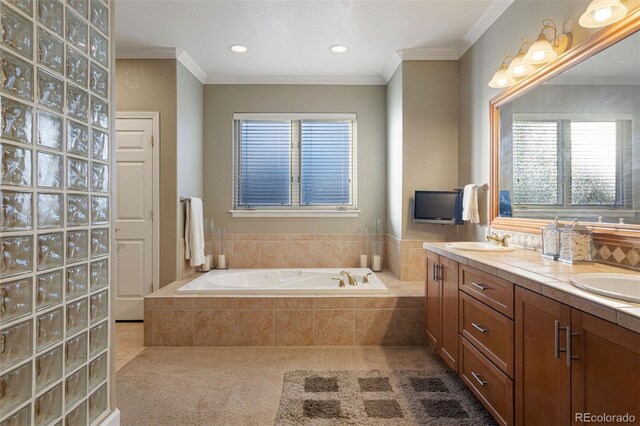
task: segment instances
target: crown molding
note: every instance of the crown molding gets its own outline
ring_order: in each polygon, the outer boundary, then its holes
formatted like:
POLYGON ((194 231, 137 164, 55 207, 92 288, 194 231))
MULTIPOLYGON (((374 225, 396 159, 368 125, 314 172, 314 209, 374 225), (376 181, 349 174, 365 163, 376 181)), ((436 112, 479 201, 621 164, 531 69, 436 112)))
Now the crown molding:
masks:
POLYGON ((371 77, 274 77, 255 77, 249 76, 245 77, 229 76, 212 76, 207 79, 206 84, 266 84, 311 85, 386 85, 386 80, 382 77, 375 76, 371 77))
POLYGON ((455 60, 459 59, 455 49, 451 48, 429 48, 420 47, 416 48, 401 49, 395 52, 402 61, 407 60, 455 60))
POLYGON ((168 47, 140 47, 124 46, 120 47, 116 46, 116 59, 176 59, 176 48, 168 47))
POLYGON ((177 60, 199 80, 204 85, 207 81, 207 74, 193 59, 185 50, 182 50, 178 56, 177 55, 177 60))
POLYGON ((402 60, 397 53, 393 54, 391 59, 388 63, 383 72, 383 77, 386 83, 391 79, 402 62, 402 60))
POLYGON ((464 54, 505 11, 515 0, 494 0, 472 27, 467 31, 461 44, 457 50, 458 58, 462 57, 464 54))

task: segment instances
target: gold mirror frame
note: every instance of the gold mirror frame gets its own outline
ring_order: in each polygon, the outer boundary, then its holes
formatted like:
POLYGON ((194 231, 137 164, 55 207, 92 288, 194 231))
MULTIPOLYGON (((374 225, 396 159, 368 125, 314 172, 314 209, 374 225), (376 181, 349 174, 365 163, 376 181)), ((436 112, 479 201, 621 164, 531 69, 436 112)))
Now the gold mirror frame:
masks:
MULTIPOLYGON (((499 217, 499 142, 500 138, 499 117, 499 108, 504 105, 516 99, 552 78, 623 39, 640 30, 640 8, 636 8, 627 15, 623 20, 606 28, 590 37, 535 73, 502 92, 490 101, 490 159, 490 223, 492 228, 501 230, 539 234, 540 228, 550 223, 550 220, 499 217)), ((593 228, 595 238, 602 242, 619 243, 623 242, 640 247, 640 225, 603 224, 591 222, 587 224, 593 228)))

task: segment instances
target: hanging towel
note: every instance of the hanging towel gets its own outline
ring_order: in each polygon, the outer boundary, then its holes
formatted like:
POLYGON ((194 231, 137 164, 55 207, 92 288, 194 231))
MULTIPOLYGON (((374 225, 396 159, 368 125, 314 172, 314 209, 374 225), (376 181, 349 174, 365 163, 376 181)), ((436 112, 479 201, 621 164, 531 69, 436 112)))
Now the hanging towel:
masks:
POLYGON ((479 223, 478 200, 477 194, 478 190, 477 185, 473 184, 469 184, 464 187, 463 200, 463 205, 462 218, 464 221, 468 221, 472 223, 479 223))
POLYGON ((203 213, 202 206, 202 200, 196 197, 192 197, 186 202, 185 223, 185 259, 190 260, 190 266, 195 267, 203 264, 205 260, 204 251, 205 246, 204 239, 203 213))

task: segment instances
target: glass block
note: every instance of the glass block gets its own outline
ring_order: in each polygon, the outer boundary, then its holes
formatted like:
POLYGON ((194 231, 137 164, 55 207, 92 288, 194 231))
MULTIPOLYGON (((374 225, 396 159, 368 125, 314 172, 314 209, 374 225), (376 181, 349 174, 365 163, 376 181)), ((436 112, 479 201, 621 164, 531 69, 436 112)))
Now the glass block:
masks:
POLYGON ((33 54, 33 23, 29 20, 14 12, 5 6, 0 9, 0 21, 2 40, 2 44, 25 56, 27 59, 31 59, 33 54))
POLYGON ((62 340, 63 336, 63 311, 61 307, 52 311, 39 315, 36 320, 36 344, 37 350, 40 350, 62 340))
POLYGON ((97 257, 109 254, 109 233, 107 228, 102 229, 95 229, 91 230, 91 257, 97 257))
POLYGON ((28 320, 4 329, 0 333, 0 364, 0 368, 4 370, 10 366, 31 356, 33 347, 33 343, 32 328, 33 324, 31 320, 28 320))
POLYGON ((107 103, 92 95, 91 100, 91 124, 101 127, 105 129, 108 128, 109 114, 109 108, 107 103))
POLYGON ((67 283, 66 298, 71 299, 84 294, 88 293, 88 265, 86 264, 76 266, 67 268, 66 275, 67 273, 67 283))
POLYGON ((86 88, 89 67, 88 58, 69 47, 67 47, 66 64, 66 74, 69 79, 86 88))
POLYGON ((88 163, 87 161, 71 158, 67 158, 67 188, 73 190, 86 191, 88 188, 88 163))
POLYGON ((90 296, 90 321, 92 324, 106 318, 108 314, 108 293, 106 290, 99 293, 90 296))
POLYGON ((37 287, 36 304, 38 310, 54 305, 62 301, 63 289, 63 274, 62 270, 55 271, 43 274, 37 276, 36 283, 37 287))
POLYGON ((67 8, 66 19, 66 39, 72 44, 82 51, 86 52, 87 48, 88 32, 88 25, 67 8))
POLYGON ((91 210, 92 220, 92 224, 107 224, 109 221, 109 199, 106 197, 92 196, 92 206, 91 210))
POLYGON ((32 205, 32 194, 28 193, 9 191, 4 191, 0 190, 0 198, 1 202, 0 211, 0 231, 4 231, 27 230, 32 229, 32 214, 33 210, 32 205))
POLYGON ((63 42, 52 35, 42 28, 38 28, 38 62, 56 72, 63 74, 64 50, 63 42))
POLYGON ((7 99, 6 97, 0 97, 0 103, 2 115, 1 130, 1 136, 4 138, 28 144, 32 144, 32 108, 25 104, 7 99))
POLYGON ((32 260, 32 236, 14 236, 12 237, 0 237, 0 253, 1 257, 0 268, 0 277, 4 278, 10 276, 32 271, 33 258, 32 260))
POLYGON ((88 232, 85 230, 78 231, 67 231, 67 263, 78 262, 76 261, 86 260, 88 257, 88 232))
POLYGON ((39 69, 38 76, 38 103, 42 105, 62 113, 63 104, 64 85, 62 80, 54 77, 54 76, 39 69))
POLYGON ((68 115, 81 121, 86 122, 88 119, 88 93, 70 84, 67 84, 67 111, 68 115))
POLYGON ((38 228, 43 229, 60 228, 64 226, 63 198, 62 194, 38 193, 37 211, 38 213, 38 228))
POLYGON ((86 328, 88 323, 88 306, 87 299, 85 298, 72 303, 67 304, 67 314, 66 329, 67 335, 71 335, 86 328))
POLYGON ((58 384, 35 400, 35 426, 42 426, 47 425, 57 418, 62 414, 62 384, 58 384))
POLYGON ((92 129, 92 158, 98 160, 107 161, 109 157, 109 151, 108 134, 104 132, 94 129, 92 129))
POLYGON ((104 353, 89 363, 88 384, 90 391, 94 389, 101 383, 106 380, 107 376, 107 355, 108 354, 104 353))
POLYGON ((107 410, 107 387, 105 383, 89 397, 89 418, 90 422, 94 422, 99 416, 107 410))
POLYGON ((107 165, 100 164, 96 163, 92 163, 91 168, 92 169, 91 176, 91 190, 95 192, 105 192, 105 193, 109 191, 109 175, 108 173, 109 169, 107 165))
POLYGON ((33 0, 7 0, 10 4, 14 5, 17 8, 25 13, 30 16, 33 16, 33 0))
POLYGON ((63 354, 62 345, 45 352, 36 358, 36 369, 35 367, 36 375, 36 392, 37 392, 62 377, 63 369, 63 354))
POLYGON ((91 91, 100 95, 105 98, 109 97, 108 96, 108 72, 101 67, 92 62, 90 72, 90 87, 91 91))
POLYGON ((87 376, 86 367, 84 367, 67 377, 65 381, 65 402, 67 409, 72 406, 86 396, 87 392, 87 376))
POLYGON ((88 424, 87 411, 87 405, 86 400, 79 405, 72 411, 66 415, 65 420, 65 426, 83 426, 88 424))
POLYGON ((57 150, 62 150, 63 128, 63 121, 62 117, 38 109, 37 115, 38 131, 38 145, 57 150))
POLYGON ((91 5, 91 23, 95 26, 101 31, 108 36, 109 24, 109 13, 107 8, 101 2, 96 0, 92 0, 91 5))
POLYGON ((107 348, 108 338, 108 320, 91 328, 89 332, 89 348, 90 358, 107 348))
POLYGON ((31 278, 26 278, 15 281, 7 282, 0 285, 0 324, 8 322, 29 314, 32 312, 32 302, 33 282, 31 278))
POLYGON ((38 0, 37 6, 38 20, 45 26, 61 36, 63 35, 63 4, 56 0, 38 0))
POLYGON ((38 270, 46 269, 62 265, 64 260, 64 253, 63 232, 58 233, 42 234, 38 236, 38 249, 37 253, 38 259, 38 270))
POLYGON ((81 15, 86 19, 88 18, 88 11, 89 7, 88 2, 87 0, 67 0, 67 4, 73 8, 81 15))
POLYGON ((92 58, 105 67, 109 67, 108 40, 97 31, 92 28, 91 30, 90 49, 89 53, 92 58))
POLYGON ((63 183, 63 156, 40 151, 42 152, 38 152, 37 161, 37 187, 62 189, 63 183))
POLYGON ((0 385, 2 388, 2 392, 0 395, 0 418, 5 416, 15 408, 28 400, 31 396, 32 381, 31 377, 32 365, 30 361, 0 376, 0 385))
POLYGON ((83 156, 88 156, 89 150, 89 130, 87 126, 78 123, 67 119, 67 151, 76 154, 83 156))
POLYGON ((0 166, 1 170, 1 178, 0 183, 4 185, 25 186, 31 186, 32 180, 32 151, 27 149, 18 148, 7 144, 0 144, 1 162, 0 166))
POLYGON ((0 49, 0 89, 5 92, 11 94, 29 101, 33 99, 33 66, 4 50, 0 49))
POLYGON ((66 341, 65 352, 65 371, 70 371, 83 364, 87 361, 87 331, 66 341))
POLYGON ((67 194, 67 222, 68 226, 80 226, 89 224, 89 197, 85 195, 67 194))
POLYGON ((0 426, 23 426, 31 424, 31 406, 32 405, 28 404, 10 416, 1 421, 0 422, 0 426))
POLYGON ((91 291, 95 290, 108 285, 108 259, 92 262, 90 266, 90 287, 91 291))

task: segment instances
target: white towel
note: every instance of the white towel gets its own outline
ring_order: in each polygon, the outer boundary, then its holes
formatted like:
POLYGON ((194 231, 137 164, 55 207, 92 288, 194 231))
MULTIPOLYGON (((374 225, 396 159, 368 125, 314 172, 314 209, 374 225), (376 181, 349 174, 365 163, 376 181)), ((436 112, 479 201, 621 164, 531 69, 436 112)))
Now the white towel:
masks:
POLYGON ((205 263, 204 247, 205 249, 203 220, 202 199, 195 197, 191 197, 190 201, 186 201, 185 224, 185 259, 190 260, 190 266, 195 267, 205 263))
POLYGON ((472 223, 479 223, 478 201, 477 190, 478 190, 477 185, 473 184, 469 184, 464 186, 463 201, 463 205, 462 218, 464 221, 468 221, 472 223))

